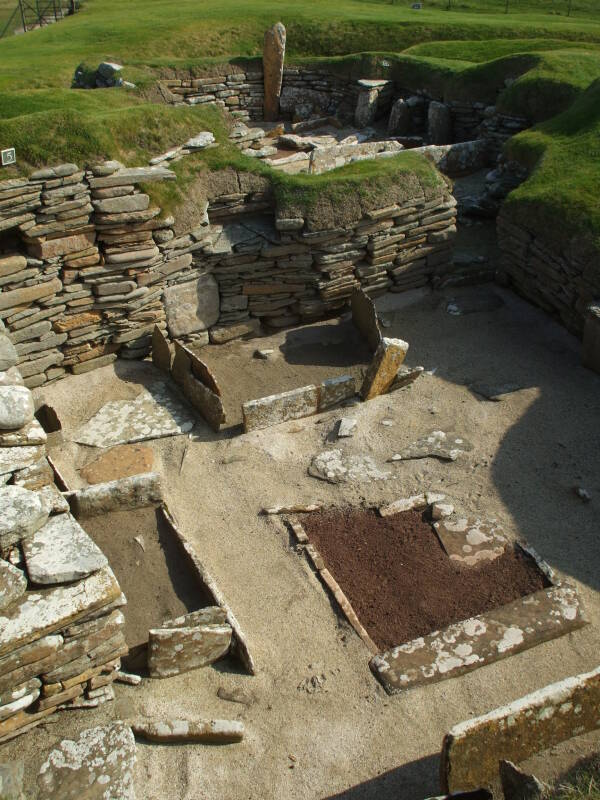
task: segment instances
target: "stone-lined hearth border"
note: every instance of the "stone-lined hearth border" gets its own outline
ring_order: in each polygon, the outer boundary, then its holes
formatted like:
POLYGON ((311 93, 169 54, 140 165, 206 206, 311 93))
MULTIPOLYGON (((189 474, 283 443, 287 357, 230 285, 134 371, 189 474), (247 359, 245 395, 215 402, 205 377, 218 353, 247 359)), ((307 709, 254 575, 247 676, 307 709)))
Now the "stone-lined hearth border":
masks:
POLYGON ((238 621, 226 600, 223 594, 197 554, 195 549, 189 538, 182 533, 173 514, 165 503, 159 508, 163 518, 170 531, 174 536, 189 567, 193 572, 198 582, 205 592, 213 599, 214 603, 225 611, 227 622, 233 630, 233 637, 230 652, 239 659, 250 675, 256 675, 256 665, 251 653, 245 636, 238 621))
MULTIPOLYGON (((265 510, 269 514, 280 514, 295 539, 298 549, 304 552, 328 590, 334 597, 347 620, 371 653, 370 668, 388 694, 393 695, 412 688, 459 676, 580 628, 588 623, 575 588, 567 583, 557 580, 553 571, 531 546, 519 538, 509 542, 498 525, 477 520, 471 528, 460 519, 454 524, 454 508, 442 494, 427 492, 380 506, 377 510, 382 517, 414 509, 428 511, 437 521, 433 526, 442 546, 450 558, 460 557, 460 547, 454 553, 447 536, 484 530, 487 543, 474 548, 481 558, 493 558, 501 553, 493 548, 499 544, 511 545, 531 558, 552 586, 485 613, 450 625, 444 629, 402 644, 382 653, 362 625, 351 604, 329 571, 322 556, 311 543, 300 521, 285 508, 265 510), (441 527, 445 523, 447 531, 441 527)), ((302 510, 320 511, 322 507, 317 505, 302 510)))

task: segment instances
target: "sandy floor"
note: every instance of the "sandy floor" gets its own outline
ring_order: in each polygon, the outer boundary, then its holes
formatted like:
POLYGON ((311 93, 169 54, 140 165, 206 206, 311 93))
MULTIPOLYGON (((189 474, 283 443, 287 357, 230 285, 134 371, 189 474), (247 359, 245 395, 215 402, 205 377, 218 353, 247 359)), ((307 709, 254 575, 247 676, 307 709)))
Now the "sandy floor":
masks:
MULTIPOLYGON (((410 388, 351 409, 359 424, 355 438, 333 445, 327 441, 341 410, 243 436, 215 435, 199 422, 179 475, 186 436, 152 443, 167 486, 168 502, 231 605, 247 635, 260 672, 252 678, 218 666, 163 681, 147 681, 139 688, 118 686, 116 702, 98 712, 65 712, 57 721, 2 747, 0 759, 26 758, 28 781, 32 782, 46 750, 64 736, 136 710, 151 714, 243 718, 247 732, 244 743, 227 747, 138 745, 137 796, 146 800, 197 800, 201 798, 310 800, 331 797, 376 800, 422 798, 438 793, 438 756, 443 735, 453 724, 512 700, 547 683, 596 667, 600 650, 600 552, 597 521, 600 498, 600 452, 596 438, 600 406, 600 378, 579 365, 580 343, 549 319, 514 296, 497 289, 506 303, 496 311, 454 317, 445 312, 446 298, 430 296, 397 312, 386 334, 401 336, 412 344, 407 361, 432 370, 410 388), (291 501, 374 504, 426 488, 445 491, 460 509, 498 515, 507 527, 527 539, 555 568, 578 585, 592 624, 580 631, 464 676, 391 698, 386 696, 369 671, 366 647, 338 616, 317 579, 271 519, 258 515, 262 506, 291 501), (461 432, 475 447, 456 464, 427 460, 393 464, 394 478, 386 482, 336 486, 320 482, 306 474, 312 455, 336 445, 351 453, 368 453, 380 464, 419 435, 438 428, 461 432), (481 400, 467 389, 472 381, 521 383, 524 389, 498 404, 481 400), (256 698, 249 709, 217 698, 218 686, 245 688, 256 698), (572 491, 576 484, 590 491, 593 501, 585 505, 572 491), (323 676, 320 691, 311 691, 313 675, 323 676)), ((121 364, 62 381, 43 393, 60 412, 66 437, 110 396, 130 397, 153 372, 149 364, 121 364)), ((541 776, 587 750, 597 735, 572 741, 534 761, 541 776)), ((62 451, 82 461, 90 458, 71 446, 62 451)), ((248 358, 248 370, 262 367, 248 358)))

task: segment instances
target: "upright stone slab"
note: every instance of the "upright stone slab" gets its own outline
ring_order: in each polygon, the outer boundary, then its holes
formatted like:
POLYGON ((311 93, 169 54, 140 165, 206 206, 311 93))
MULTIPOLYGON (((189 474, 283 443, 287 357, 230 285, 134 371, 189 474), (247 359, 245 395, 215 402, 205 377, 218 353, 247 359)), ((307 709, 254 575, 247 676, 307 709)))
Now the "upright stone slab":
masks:
POLYGON ((409 135, 411 131, 411 110, 409 105, 403 98, 399 98, 393 104, 388 121, 388 133, 394 135, 409 135))
POLYGON ((319 390, 318 411, 320 412, 333 407, 355 396, 356 392, 356 388, 355 379, 351 376, 344 375, 333 378, 327 379, 319 385, 319 390))
POLYGON ((265 32, 264 38, 263 57, 264 87, 264 120, 269 121, 276 121, 279 116, 279 100, 281 92, 286 40, 286 29, 282 23, 278 22, 265 32))
POLYGON ((224 744, 242 741, 244 734, 244 726, 242 722, 235 720, 204 720, 170 719, 153 720, 142 717, 129 721, 134 734, 150 741, 169 743, 174 742, 197 742, 215 744, 224 744))
POLYGON ((85 730, 74 740, 63 740, 58 747, 52 750, 40 770, 38 778, 39 800, 125 800, 135 799, 133 776, 136 754, 135 740, 131 728, 120 721, 112 724, 85 730))
POLYGON ((361 396, 363 400, 368 400, 386 392, 394 381, 399 369, 405 358, 409 347, 407 342, 397 339, 382 337, 376 351, 372 361, 366 372, 361 389, 361 396))
POLYGON ((155 326, 153 331, 152 340, 152 361, 155 366, 165 372, 169 373, 173 362, 173 354, 166 338, 158 326, 155 326))
POLYGON ((499 762, 504 759, 519 763, 536 753, 577 735, 595 730, 600 727, 598 712, 600 705, 600 667, 591 672, 567 678, 523 697, 506 706, 498 708, 489 713, 454 726, 444 738, 441 761, 441 782, 444 791, 465 791, 488 785, 498 778, 499 762))
POLYGON ((435 101, 431 101, 428 110, 428 137, 430 144, 439 145, 450 144, 452 136, 452 123, 450 109, 446 104, 435 101))
POLYGON ((266 428, 292 419, 296 419, 312 415, 317 413, 319 400, 319 390, 314 384, 274 395, 268 396, 247 402, 242 405, 244 431, 248 432, 252 430, 266 428))
POLYGON ((374 120, 376 115, 379 92, 377 88, 371 88, 363 87, 360 91, 358 96, 354 119, 356 127, 360 129, 364 128, 371 124, 374 120))
POLYGON ((149 472, 95 485, 79 490, 73 495, 72 506, 76 517, 83 518, 100 515, 115 510, 127 510, 149 506, 159 506, 163 500, 160 474, 155 472, 149 472))
POLYGON ((208 329, 218 321, 220 310, 219 292, 217 282, 212 274, 205 273, 193 281, 166 287, 164 291, 164 302, 168 329, 172 338, 208 329))
POLYGON ((151 677, 164 678, 194 669, 210 665, 227 653, 231 645, 232 629, 228 624, 218 625, 210 624, 191 627, 185 627, 154 629, 149 630, 148 655, 148 669, 151 677))
POLYGON ((372 351, 376 351, 379 345, 381 338, 381 332, 378 320, 375 305, 371 299, 362 289, 357 287, 353 291, 351 299, 352 322, 366 340, 372 351))
POLYGON ((190 402, 200 413, 214 431, 218 432, 222 423, 226 422, 226 416, 221 398, 190 372, 184 374, 182 387, 184 395, 190 402))
POLYGON ((582 359, 584 366, 600 374, 600 304, 591 304, 586 308, 583 339, 582 359))

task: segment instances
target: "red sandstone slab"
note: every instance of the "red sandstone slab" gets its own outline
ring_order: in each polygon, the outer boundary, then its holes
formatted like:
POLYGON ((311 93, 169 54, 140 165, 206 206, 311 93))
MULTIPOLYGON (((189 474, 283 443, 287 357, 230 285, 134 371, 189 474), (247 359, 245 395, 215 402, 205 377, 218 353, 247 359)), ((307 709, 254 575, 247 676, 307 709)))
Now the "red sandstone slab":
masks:
POLYGON ((405 643, 374 657, 370 663, 371 669, 389 694, 395 694, 404 690, 458 676, 575 630, 587 624, 576 590, 567 583, 536 592, 486 613, 451 625, 444 629, 405 643))

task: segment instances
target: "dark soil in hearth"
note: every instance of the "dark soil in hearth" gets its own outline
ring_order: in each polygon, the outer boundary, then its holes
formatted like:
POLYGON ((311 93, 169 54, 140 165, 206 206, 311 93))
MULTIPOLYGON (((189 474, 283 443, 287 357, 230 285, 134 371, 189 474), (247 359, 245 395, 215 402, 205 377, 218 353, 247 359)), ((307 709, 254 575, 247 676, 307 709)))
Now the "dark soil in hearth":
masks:
POLYGON ((162 622, 212 604, 210 599, 201 588, 182 555, 177 542, 162 519, 161 513, 153 508, 141 508, 135 510, 112 512, 84 520, 82 524, 87 532, 105 554, 127 600, 127 605, 122 609, 125 617, 125 637, 131 654, 123 660, 131 669, 145 666, 145 649, 148 639, 148 629, 160 626, 162 622))
POLYGON ((430 523, 417 511, 404 512, 388 518, 380 518, 375 511, 349 508, 330 510, 303 516, 302 523, 309 538, 324 559, 326 565, 345 593, 364 627, 379 648, 387 649, 510 602, 550 585, 532 560, 519 551, 510 549, 497 559, 474 566, 466 566, 452 562, 443 549, 430 523))

